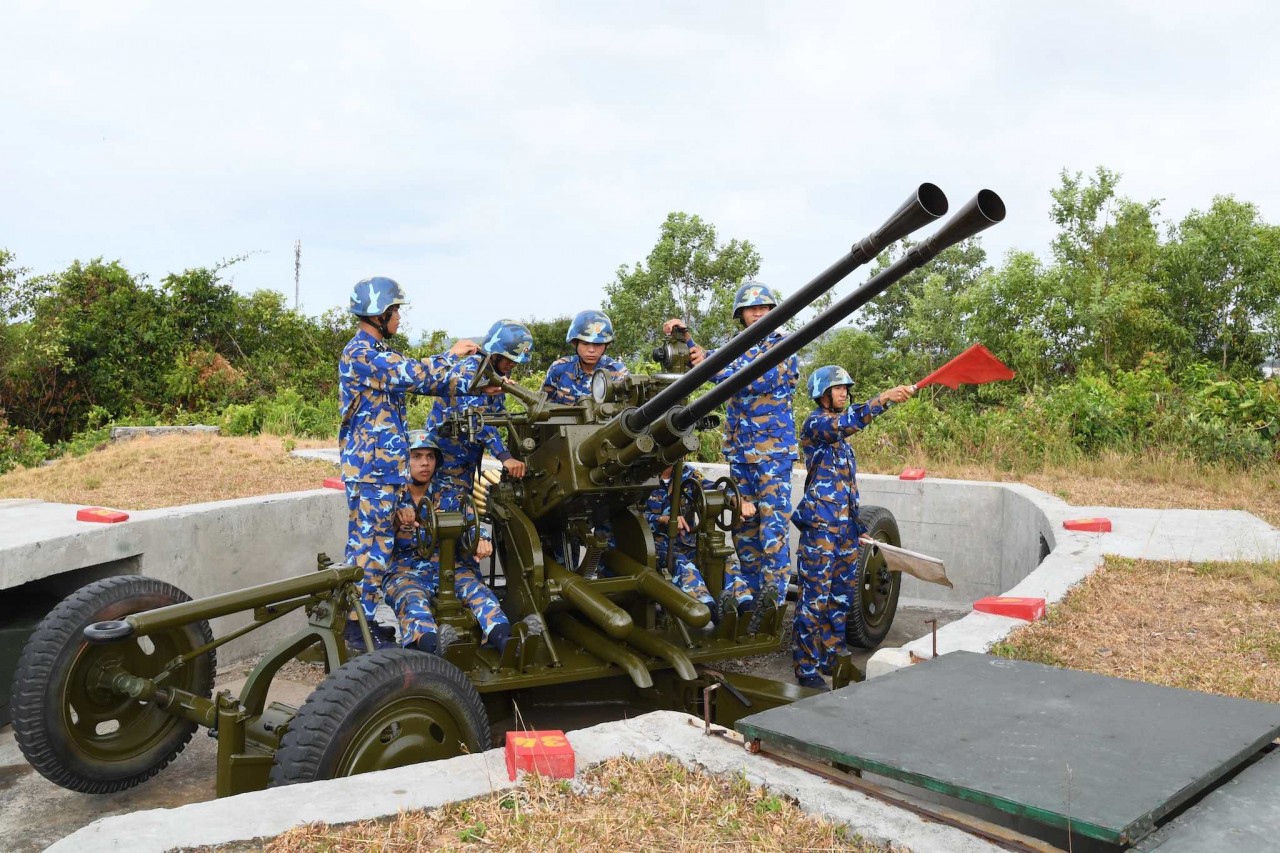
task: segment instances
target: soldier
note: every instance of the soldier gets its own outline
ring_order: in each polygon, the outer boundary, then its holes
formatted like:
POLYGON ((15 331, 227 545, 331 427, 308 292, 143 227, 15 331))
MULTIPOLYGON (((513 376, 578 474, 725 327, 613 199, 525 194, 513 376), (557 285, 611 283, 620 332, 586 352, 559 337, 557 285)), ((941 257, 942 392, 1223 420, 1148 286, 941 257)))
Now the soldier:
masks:
MULTIPOLYGON (((672 582, 689 595, 707 605, 711 611, 713 624, 719 624, 722 614, 720 607, 708 591, 702 575, 692 560, 696 553, 696 535, 683 515, 677 519, 678 529, 674 552, 669 553, 669 525, 673 493, 672 480, 674 466, 669 466, 661 473, 659 485, 652 491, 646 503, 645 516, 652 529, 659 564, 671 566, 672 582)), ((715 489, 715 484, 701 475, 698 469, 686 463, 682 467, 682 484, 698 480, 704 490, 715 489)), ((749 502, 743 502, 742 514, 749 517, 755 513, 755 506, 749 502)), ((688 489, 682 496, 682 505, 687 506, 688 489)))
MULTIPOLYGON (((526 465, 513 457, 503 442, 496 425, 484 425, 477 436, 446 436, 441 427, 448 422, 450 414, 470 408, 493 414, 505 412, 505 395, 499 386, 486 388, 480 395, 464 393, 479 371, 483 356, 477 353, 456 363, 453 379, 459 390, 437 400, 426 420, 426 429, 435 436, 441 455, 440 466, 435 478, 439 487, 441 508, 456 511, 465 495, 470 495, 486 449, 501 462, 506 472, 516 478, 524 477, 526 465)), ((532 337, 526 327, 511 320, 501 320, 491 325, 481 351, 490 356, 494 368, 501 377, 507 377, 517 364, 528 363, 533 345, 532 337)), ((478 558, 474 555, 459 557, 458 567, 479 572, 478 558)))
MULTIPOLYGON (((791 510, 791 471, 796 458, 796 441, 792 399, 799 378, 799 362, 794 354, 735 394, 727 404, 724 449, 731 473, 745 500, 753 502, 758 510, 750 519, 744 515, 733 533, 740 565, 726 566, 726 586, 720 606, 736 605, 740 616, 755 606, 754 629, 769 608, 783 605, 790 576, 788 521, 791 510)), ((749 280, 736 291, 732 315, 747 329, 779 303, 776 295, 768 286, 749 280)), ((723 382, 777 344, 784 336, 775 331, 711 378, 714 383, 723 382)), ((683 335, 690 348, 690 361, 696 366, 708 354, 694 343, 687 329, 683 335)), ((687 324, 672 318, 662 326, 666 335, 687 324)))
MULTIPOLYGON (((470 341, 458 341, 448 352, 421 361, 405 357, 389 348, 385 340, 399 330, 401 306, 407 306, 403 289, 392 279, 378 276, 362 280, 355 285, 350 299, 350 312, 360 318, 358 331, 343 350, 339 363, 341 473, 349 507, 348 535, 345 553, 346 563, 362 567, 361 604, 366 619, 375 627, 374 616, 393 545, 393 518, 398 493, 407 480, 406 392, 440 396, 452 390, 450 375, 456 358, 474 353, 478 347, 470 341)), ((344 629, 344 636, 354 647, 364 648, 359 628, 353 616, 344 629)), ((374 631, 380 643, 388 643, 386 631, 374 631)))
POLYGON ((608 370, 615 380, 629 375, 625 364, 605 354, 608 346, 614 339, 613 327, 608 317, 600 311, 586 310, 575 315, 565 340, 574 346, 575 354, 558 359, 549 368, 542 389, 553 404, 571 405, 590 395, 591 374, 598 369, 608 370))
MULTIPOLYGON (((430 653, 443 653, 443 646, 430 605, 439 588, 439 550, 424 558, 417 551, 415 544, 419 508, 424 500, 432 502, 438 511, 459 511, 461 507, 442 499, 444 491, 436 486, 433 477, 440 460, 440 450, 435 440, 424 430, 413 430, 408 434, 410 483, 401 496, 396 522, 396 536, 392 561, 384 583, 387 602, 399 619, 401 645, 430 653)), ((477 619, 485 644, 501 652, 510 637, 510 623, 491 590, 483 583, 474 569, 458 566, 454 573, 454 589, 458 598, 468 606, 477 619)), ((486 536, 477 543, 476 557, 482 559, 492 554, 492 544, 486 536)))
POLYGON ((842 366, 830 365, 817 368, 809 378, 808 389, 817 406, 803 424, 800 441, 807 468, 805 491, 792 519, 800 530, 798 565, 800 586, 793 627, 795 672, 800 686, 823 689, 827 688, 819 670, 829 672, 837 654, 843 650, 848 609, 857 605, 858 526, 858 496, 855 452, 845 438, 862 429, 892 404, 903 402, 915 393, 911 386, 899 385, 847 410, 852 380, 842 366))

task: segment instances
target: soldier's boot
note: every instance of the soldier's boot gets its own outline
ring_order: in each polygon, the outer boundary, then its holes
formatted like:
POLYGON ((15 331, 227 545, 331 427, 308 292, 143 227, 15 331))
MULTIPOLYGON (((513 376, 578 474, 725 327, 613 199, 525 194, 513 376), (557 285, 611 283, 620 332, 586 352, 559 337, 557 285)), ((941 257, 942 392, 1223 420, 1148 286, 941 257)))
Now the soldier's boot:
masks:
POLYGON ((823 677, 815 674, 815 675, 799 677, 797 679, 799 686, 815 690, 824 691, 829 691, 830 689, 823 677))
POLYGON ((509 623, 503 622, 495 625, 491 628, 487 637, 484 642, 485 645, 495 650, 501 655, 511 638, 511 627, 509 623))
MULTIPOLYGON (((773 615, 778 610, 776 590, 770 589, 765 591, 758 601, 748 624, 748 634, 757 634, 765 623, 767 618, 773 615)), ((769 624, 774 624, 772 619, 769 624)))

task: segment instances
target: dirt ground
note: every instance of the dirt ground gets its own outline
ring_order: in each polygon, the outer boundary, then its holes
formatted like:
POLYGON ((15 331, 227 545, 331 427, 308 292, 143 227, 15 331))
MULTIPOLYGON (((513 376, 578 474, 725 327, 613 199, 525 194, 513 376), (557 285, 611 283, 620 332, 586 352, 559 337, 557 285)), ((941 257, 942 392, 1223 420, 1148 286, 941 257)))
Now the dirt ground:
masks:
MULTIPOLYGON (((216 740, 199 730, 181 755, 153 779, 129 791, 107 795, 86 795, 67 791, 44 779, 26 763, 13 739, 12 726, 0 727, 0 834, 4 849, 13 853, 34 853, 81 827, 103 817, 154 808, 166 808, 215 799, 216 740)), ((629 712, 613 705, 596 709, 529 710, 525 721, 530 727, 572 730, 627 716, 629 712)), ((937 618, 940 626, 965 614, 954 610, 902 607, 898 612, 885 646, 897 646, 929 632, 926 620, 937 618)), ((320 666, 294 662, 274 681, 270 699, 299 706, 324 674, 320 666)), ((790 650, 769 655, 741 660, 734 668, 764 677, 792 680, 790 650)), ((220 672, 218 687, 238 688, 248 667, 242 664, 220 672)), ((860 668, 870 656, 871 650, 863 650, 854 657, 860 668)))

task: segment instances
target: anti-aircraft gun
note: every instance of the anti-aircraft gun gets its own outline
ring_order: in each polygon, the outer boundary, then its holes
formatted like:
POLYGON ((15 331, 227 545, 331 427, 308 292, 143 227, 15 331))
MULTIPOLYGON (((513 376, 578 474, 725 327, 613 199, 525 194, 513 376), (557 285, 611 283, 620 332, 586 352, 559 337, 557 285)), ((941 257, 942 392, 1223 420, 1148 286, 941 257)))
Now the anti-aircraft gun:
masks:
MULTIPOLYGON (((689 402, 690 394, 886 247, 946 212, 947 200, 937 187, 925 183, 884 224, 796 293, 690 370, 678 340, 668 343, 665 373, 613 381, 602 371, 593 376, 590 398, 569 406, 550 404, 544 396, 504 382, 526 410, 494 416, 471 411, 451 419, 450 428, 465 435, 490 422, 508 428, 511 453, 528 466, 522 481, 503 477, 482 495, 501 565, 500 597, 515 631, 502 654, 481 645, 475 620, 452 592, 457 553, 475 553, 479 516, 468 501, 459 512, 437 513, 428 506, 420 517, 422 550, 440 548, 440 590, 433 605, 438 624, 455 628, 460 638, 438 656, 397 648, 351 657, 341 638, 347 612, 356 607, 361 571, 322 559, 313 573, 193 601, 168 584, 144 577, 114 577, 84 587, 55 608, 33 633, 18 665, 12 703, 16 740, 33 766, 58 785, 93 794, 120 790, 145 781, 169 763, 202 725, 218 740, 217 793, 222 796, 275 785, 356 774, 484 749, 490 743, 490 721, 509 718, 513 701, 534 703, 557 694, 708 714, 726 726, 748 713, 804 697, 805 688, 709 667, 721 660, 779 650, 785 633, 777 602, 747 621, 728 611, 713 629, 710 608, 676 588, 655 557, 654 539, 640 509, 665 467, 679 464, 698 447, 697 431, 733 393, 786 359, 936 253, 1004 219, 1003 202, 985 189, 933 235, 709 392, 689 402), (307 625, 259 662, 238 697, 226 690, 212 697, 215 649, 238 636, 301 609, 307 625), (322 661, 330 674, 299 709, 266 699, 271 679, 295 656, 322 661), (215 640, 207 620, 243 611, 252 614, 249 623, 215 640)), ((672 516, 684 515, 697 537, 698 565, 714 597, 719 595, 732 546, 726 535, 741 508, 741 496, 726 477, 710 489, 674 490, 672 516)), ((500 380, 482 363, 476 386, 500 380)), ((836 671, 836 687, 853 677, 851 665, 836 671)), ((359 616, 367 647, 374 646, 363 616, 359 616)))

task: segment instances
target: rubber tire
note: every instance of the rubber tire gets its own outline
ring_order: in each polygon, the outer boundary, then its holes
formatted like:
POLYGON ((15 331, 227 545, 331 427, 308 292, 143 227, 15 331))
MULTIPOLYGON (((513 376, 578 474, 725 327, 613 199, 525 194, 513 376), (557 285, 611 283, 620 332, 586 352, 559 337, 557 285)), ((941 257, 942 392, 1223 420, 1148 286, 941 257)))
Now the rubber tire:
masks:
MULTIPOLYGON (((191 600, 181 589, 150 577, 113 576, 90 584, 67 597, 42 620, 27 641, 16 668, 11 703, 14 737, 28 762, 47 779, 67 789, 83 793, 105 794, 132 788, 156 774, 181 753, 198 727, 197 723, 123 697, 113 697, 94 707, 109 717, 109 704, 136 717, 129 725, 129 733, 146 733, 146 741, 136 752, 102 758, 87 754, 69 728, 72 705, 67 693, 74 677, 87 675, 87 669, 77 670, 78 663, 130 643, 136 651, 139 640, 127 639, 103 645, 89 644, 82 632, 89 624, 191 600)), ((202 620, 155 635, 168 645, 164 659, 134 674, 151 677, 171 658, 170 651, 186 652, 213 641, 208 622, 202 620)), ((214 650, 189 662, 174 685, 206 698, 211 697, 216 669, 214 650)), ((110 753, 113 731, 102 735, 81 732, 79 737, 93 737, 95 748, 110 753)))
MULTIPOLYGON (((384 649, 352 659, 332 673, 314 690, 287 726, 271 770, 269 787, 336 778, 347 759, 346 752, 358 738, 367 738, 370 733, 361 731, 380 711, 401 701, 420 697, 446 710, 462 736, 456 754, 480 752, 489 747, 491 736, 489 722, 481 697, 463 672, 440 657, 408 649, 384 649)), ((425 756, 412 761, 401 761, 367 769, 385 769, 429 759, 425 756)))
MULTIPOLYGON (((869 602, 865 599, 869 585, 868 570, 871 563, 870 548, 860 545, 857 578, 856 602, 851 604, 846 623, 846 642, 849 646, 870 649, 875 648, 883 642, 892 627, 901 587, 901 572, 890 572, 890 590, 883 604, 884 608, 879 615, 870 614, 868 608, 869 602)), ((862 506, 859 513, 860 526, 867 535, 896 546, 901 546, 899 530, 892 513, 883 507, 873 506, 862 506)), ((877 568, 883 564, 883 557, 878 557, 870 568, 877 568)))

